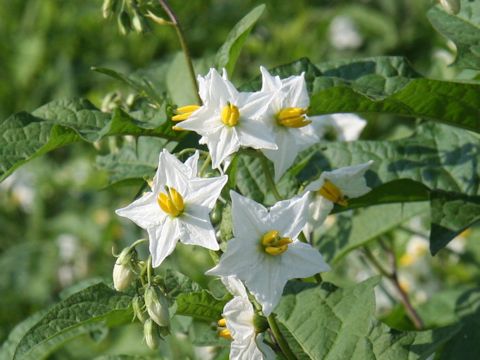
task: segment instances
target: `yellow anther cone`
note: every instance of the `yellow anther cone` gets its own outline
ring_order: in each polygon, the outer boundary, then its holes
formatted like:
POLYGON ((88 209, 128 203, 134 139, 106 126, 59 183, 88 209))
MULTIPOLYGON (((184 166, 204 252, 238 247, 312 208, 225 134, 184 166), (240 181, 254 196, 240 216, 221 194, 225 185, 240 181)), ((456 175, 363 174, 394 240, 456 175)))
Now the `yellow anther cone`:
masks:
POLYGON ((183 198, 179 192, 171 187, 167 189, 167 193, 160 193, 157 198, 157 201, 161 209, 166 213, 173 217, 177 217, 183 213, 184 207, 184 202, 183 198))
POLYGON ((181 121, 185 120, 192 115, 192 113, 200 108, 200 106, 198 105, 187 105, 177 108, 176 111, 177 115, 176 115, 172 117, 172 121, 181 121))
POLYGON ((325 180, 324 184, 317 192, 317 193, 333 203, 336 203, 342 206, 347 206, 348 202, 345 198, 341 191, 338 187, 328 180, 325 180))
POLYGON ((222 329, 218 331, 218 336, 224 338, 228 340, 233 340, 232 335, 231 337, 231 332, 227 329, 222 329))
POLYGON ((308 125, 312 122, 306 119, 305 115, 306 113, 306 109, 297 107, 288 107, 290 108, 285 108, 279 111, 276 116, 277 121, 278 125, 294 128, 298 128, 303 127, 308 125))
POLYGON ((232 127, 237 125, 239 121, 240 115, 238 107, 230 103, 224 107, 221 112, 221 119, 222 123, 228 126, 232 127))
POLYGON ((263 246, 267 246, 271 244, 276 241, 279 237, 279 232, 275 230, 271 230, 263 235, 262 238, 261 242, 263 246))

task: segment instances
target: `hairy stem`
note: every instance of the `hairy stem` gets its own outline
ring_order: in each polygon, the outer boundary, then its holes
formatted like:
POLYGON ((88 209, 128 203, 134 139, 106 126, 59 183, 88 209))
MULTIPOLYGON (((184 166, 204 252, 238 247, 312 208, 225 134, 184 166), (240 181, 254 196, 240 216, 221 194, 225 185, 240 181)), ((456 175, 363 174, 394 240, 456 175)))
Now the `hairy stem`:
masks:
POLYGON ((408 295, 402 287, 399 281, 398 276, 398 269, 394 252, 391 248, 386 248, 384 244, 382 245, 387 251, 390 261, 391 267, 391 271, 387 271, 377 260, 369 249, 365 247, 364 252, 367 258, 376 269, 391 282, 397 291, 400 297, 400 301, 401 301, 405 308, 406 313, 413 323, 416 329, 420 330, 424 328, 424 324, 423 321, 412 305, 408 296, 408 295))
POLYGON ((199 93, 198 85, 196 79, 195 71, 193 65, 191 56, 184 35, 182 28, 176 15, 173 11, 169 4, 167 0, 159 0, 160 5, 164 10, 170 19, 172 24, 175 28, 178 39, 181 47, 184 54, 188 69, 194 91, 196 95, 198 105, 202 103, 199 93))
POLYGON ((282 352, 287 360, 295 360, 296 358, 292 351, 289 347, 287 343, 280 332, 280 331, 273 314, 272 314, 267 317, 267 318, 269 326, 276 341, 282 352))

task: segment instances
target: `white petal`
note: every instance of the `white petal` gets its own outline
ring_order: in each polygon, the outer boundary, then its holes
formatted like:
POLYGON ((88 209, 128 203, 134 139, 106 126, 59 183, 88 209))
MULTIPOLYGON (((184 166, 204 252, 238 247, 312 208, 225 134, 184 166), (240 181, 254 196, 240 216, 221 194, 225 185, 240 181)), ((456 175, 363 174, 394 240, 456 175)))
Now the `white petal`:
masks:
POLYGON ((164 192, 164 188, 166 185, 174 188, 181 194, 185 194, 188 188, 188 180, 192 171, 192 169, 183 163, 165 149, 164 148, 159 157, 159 163, 156 174, 154 178, 154 182, 153 189, 155 193, 164 192))
POLYGON ((214 206, 224 186, 228 180, 228 176, 224 175, 219 177, 207 178, 198 178, 190 181, 189 184, 191 191, 185 199, 185 203, 194 203, 205 207, 211 210, 214 206))
POLYGON ((178 127, 182 129, 187 130, 193 131, 203 136, 216 133, 225 126, 221 121, 220 114, 221 108, 216 106, 209 105, 205 105, 199 109, 187 119, 178 124, 178 127))
POLYGON ((247 340, 242 342, 238 341, 233 341, 231 345, 230 349, 229 360, 261 360, 265 359, 263 354, 258 348, 254 337, 252 337, 247 340))
POLYGON ((157 225, 162 223, 166 216, 160 208, 158 204, 156 199, 156 195, 152 192, 148 192, 140 198, 136 200, 130 204, 126 207, 116 210, 117 215, 128 218, 141 227, 145 229, 151 226, 157 225))
POLYGON ((233 232, 234 236, 238 238, 250 240, 250 242, 257 243, 266 231, 273 230, 268 228, 269 216, 268 210, 265 207, 258 203, 233 191, 230 191, 230 195, 232 200, 232 210, 233 232))
POLYGON ((149 239, 150 242, 149 249, 152 256, 152 266, 158 268, 165 258, 173 252, 180 235, 180 230, 176 219, 171 219, 167 217, 162 225, 153 227, 148 229, 149 239))
POLYGON ((256 269, 252 267, 248 273, 239 274, 238 277, 244 281, 248 290, 254 295, 256 299, 262 306, 262 310, 265 316, 269 316, 280 300, 284 288, 287 281, 282 276, 282 269, 280 261, 280 257, 274 257, 265 255, 260 266, 256 269))
POLYGON ((198 172, 197 169, 199 156, 199 152, 198 150, 184 162, 184 164, 190 171, 190 177, 196 177, 198 172))
POLYGON ((354 114, 332 114, 331 117, 332 121, 335 125, 338 130, 339 134, 339 140, 346 141, 353 141, 358 139, 360 135, 367 123, 364 119, 354 114))
POLYGON ((256 149, 270 149, 275 150, 279 148, 275 143, 274 135, 272 130, 259 120, 245 120, 236 128, 238 135, 240 144, 246 147, 250 147, 256 149))
POLYGON ((263 342, 263 334, 258 334, 256 338, 256 342, 258 349, 262 352, 263 358, 261 359, 268 360, 273 360, 278 358, 272 348, 263 342))
POLYGON ((264 92, 272 92, 276 91, 280 89, 282 85, 282 83, 279 76, 272 76, 265 67, 261 66, 260 65, 260 69, 262 76, 262 86, 261 91, 264 92))
POLYGON ((209 218, 209 210, 195 204, 187 206, 186 210, 178 220, 182 229, 180 237, 180 241, 185 244, 201 246, 213 250, 218 250, 219 246, 215 236, 215 232, 209 218))
POLYGON ((270 209, 270 213, 272 229, 280 231, 281 236, 289 237, 293 239, 296 238, 304 226, 306 221, 309 194, 307 193, 300 197, 298 196, 291 199, 278 202, 270 209))
POLYGON ((224 284, 227 289, 232 295, 247 298, 248 296, 245 287, 241 281, 235 276, 228 276, 220 278, 223 284, 224 284))
POLYGON ((226 320, 227 327, 230 331, 234 341, 238 341, 243 342, 251 337, 255 338, 255 330, 253 321, 255 315, 253 307, 248 298, 237 296, 226 304, 223 310, 223 316, 226 320))
POLYGON ((238 137, 234 129, 224 126, 218 133, 207 136, 207 144, 210 154, 212 158, 212 168, 216 169, 220 167, 221 163, 230 155, 239 150, 240 144, 238 137))
POLYGON ((370 188, 366 185, 366 181, 364 175, 365 173, 373 163, 373 161, 369 161, 369 162, 357 165, 342 168, 322 173, 321 177, 330 181, 338 187, 342 192, 345 195, 352 198, 358 197, 363 195, 370 191, 370 188))
POLYGON ((332 210, 334 206, 333 203, 322 196, 314 195, 310 196, 310 202, 308 208, 308 215, 307 222, 304 228, 304 232, 307 234, 311 234, 314 230, 323 224, 325 220, 332 210))
POLYGON ((283 85, 281 90, 283 98, 283 107, 294 107, 307 108, 310 104, 308 93, 304 76, 304 72, 299 76, 292 76, 282 81, 283 85))
POLYGON ((323 258, 319 251, 308 244, 296 240, 294 243, 290 244, 287 251, 281 255, 281 266, 283 279, 287 281, 291 279, 308 277, 321 272, 329 271, 330 268, 323 258))

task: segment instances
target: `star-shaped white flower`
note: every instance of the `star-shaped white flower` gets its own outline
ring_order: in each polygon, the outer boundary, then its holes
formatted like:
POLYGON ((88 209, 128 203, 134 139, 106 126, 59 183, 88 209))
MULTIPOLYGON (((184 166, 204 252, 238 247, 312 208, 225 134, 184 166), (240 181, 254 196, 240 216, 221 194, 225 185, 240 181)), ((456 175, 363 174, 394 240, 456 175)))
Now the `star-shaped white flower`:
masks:
POLYGON ((286 283, 289 279, 309 277, 319 272, 328 271, 329 267, 324 261, 320 253, 309 245, 298 241, 297 237, 305 224, 307 207, 308 193, 303 196, 279 202, 268 210, 256 202, 231 191, 233 230, 234 238, 228 242, 226 251, 222 256, 218 265, 208 271, 207 275, 230 276, 235 276, 244 282, 246 286, 262 306, 264 314, 268 316, 279 301, 286 283))
POLYGON ((348 203, 348 198, 355 198, 363 195, 371 190, 366 184, 364 174, 374 162, 371 160, 365 163, 357 165, 340 168, 332 171, 324 171, 319 178, 308 185, 305 190, 311 192, 307 223, 304 229, 305 235, 309 236, 316 227, 322 224, 333 208, 335 203, 345 207, 348 203))
POLYGON ((152 258, 152 265, 157 268, 169 254, 173 251, 178 240, 185 244, 202 246, 214 250, 219 249, 214 230, 211 224, 209 215, 223 187, 227 181, 227 176, 223 176, 211 178, 203 178, 197 177, 198 152, 183 163, 165 149, 160 155, 158 168, 153 181, 152 190, 126 207, 116 210, 117 215, 129 218, 139 226, 147 230, 150 242, 149 247, 152 258))
POLYGON ((257 149, 277 149, 272 133, 264 122, 259 119, 268 106, 268 94, 260 92, 251 93, 239 92, 228 79, 225 70, 222 77, 215 69, 211 69, 206 77, 198 77, 200 96, 203 102, 203 107, 188 106, 179 108, 180 115, 173 118, 174 121, 183 121, 176 127, 185 130, 193 130, 202 136, 200 143, 207 145, 212 158, 212 168, 219 168, 222 162, 230 155, 236 152, 242 146, 257 149))
POLYGON ((232 276, 222 278, 222 281, 230 292, 235 297, 227 303, 224 308, 223 313, 224 324, 228 330, 228 334, 232 340, 229 359, 234 360, 257 360, 276 359, 275 354, 271 348, 263 342, 263 335, 258 333, 255 328, 254 320, 256 316, 252 305, 248 298, 246 290, 241 281, 232 276))
POLYGON ((367 123, 364 119, 354 114, 344 113, 340 113, 336 114, 316 116, 310 117, 313 126, 321 138, 334 141, 352 141, 357 140, 367 123))
POLYGON ((268 93, 271 97, 267 111, 264 114, 264 120, 272 126, 275 136, 275 142, 278 146, 278 150, 272 150, 266 149, 262 150, 266 157, 274 163, 275 181, 278 181, 285 172, 293 163, 298 153, 319 141, 319 138, 314 129, 309 118, 305 115, 310 102, 305 80, 303 72, 300 76, 292 76, 281 80, 279 76, 272 76, 264 67, 260 67, 262 75, 262 87, 261 92, 268 93))

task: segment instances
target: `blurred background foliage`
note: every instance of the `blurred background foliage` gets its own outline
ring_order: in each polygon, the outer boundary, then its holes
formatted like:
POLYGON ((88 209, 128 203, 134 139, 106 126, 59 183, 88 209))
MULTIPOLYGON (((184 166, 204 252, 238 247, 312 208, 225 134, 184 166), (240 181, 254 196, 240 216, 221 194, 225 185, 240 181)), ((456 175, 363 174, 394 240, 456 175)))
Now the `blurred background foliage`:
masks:
MULTIPOLYGON (((113 211, 131 201, 140 189, 137 183, 106 188, 106 176, 93 167, 98 148, 113 145, 107 140, 95 147, 79 144, 58 150, 23 167, 0 185, 0 343, 4 340, 16 323, 59 299, 71 285, 81 286, 102 277, 109 283, 113 264, 112 245, 117 251, 143 235, 133 224, 118 220, 113 211)), ((125 98, 131 91, 115 80, 91 71, 92 66, 106 67, 127 73, 159 63, 174 55, 179 48, 173 29, 154 25, 145 34, 131 33, 124 37, 119 33, 115 19, 103 20, 100 1, 52 0, 3 0, 0 11, 0 117, 5 118, 13 112, 24 110, 30 111, 50 100, 75 96, 86 97, 100 107, 107 93, 118 90, 125 98)), ((424 14, 434 2, 430 0, 305 0, 291 1, 269 0, 265 12, 247 41, 233 77, 237 85, 258 74, 258 65, 272 67, 307 56, 315 63, 341 59, 382 55, 402 55, 407 57, 418 71, 427 76, 441 79, 470 78, 479 75, 446 66, 453 60, 454 48, 433 30, 424 14)), ((428 254, 424 216, 414 216, 401 228, 382 234, 383 241, 394 244, 405 290, 410 293, 416 305, 446 289, 480 282, 480 242, 466 241, 467 237, 479 239, 479 230, 475 229, 452 242, 452 247, 433 258, 428 254)), ((198 57, 214 54, 238 19, 261 2, 242 0, 170 0, 181 21, 193 56, 198 57)), ((142 330, 137 324, 113 331, 112 336, 97 334, 74 340, 50 358, 90 359, 99 354, 118 353, 148 354, 147 347, 141 342, 142 330)), ((202 249, 180 246, 166 264, 191 276, 204 286, 215 287, 202 274, 211 264, 208 254, 202 249)), ((369 139, 390 139, 404 136, 411 132, 416 123, 401 119, 370 116, 368 126, 361 137, 369 139)), ((362 263, 362 251, 355 251, 338 263, 329 278, 340 284, 360 280, 376 272, 362 263)), ((380 288, 377 300, 381 314, 394 327, 412 328, 387 283, 380 288)), ((203 357, 183 339, 171 338, 168 356, 174 358, 203 357)), ((382 253, 382 247, 371 242, 371 251, 382 253)))

